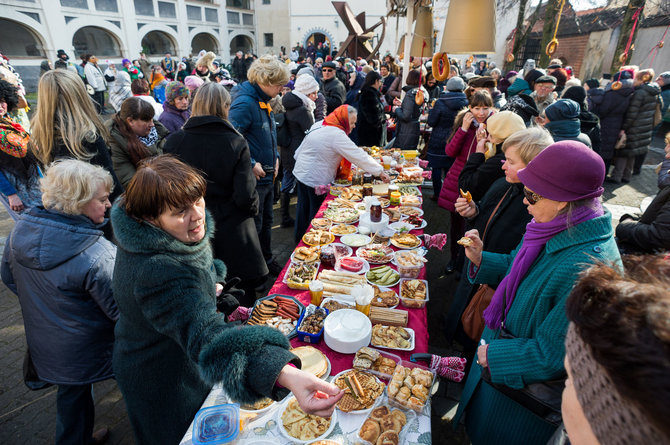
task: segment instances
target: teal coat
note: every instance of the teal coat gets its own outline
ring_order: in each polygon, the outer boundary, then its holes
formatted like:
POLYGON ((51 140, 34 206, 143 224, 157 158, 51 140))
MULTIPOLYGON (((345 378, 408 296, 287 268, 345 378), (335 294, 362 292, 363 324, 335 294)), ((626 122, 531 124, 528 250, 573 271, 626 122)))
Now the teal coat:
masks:
MULTIPOLYGON (((568 325, 565 309, 565 302, 580 272, 589 265, 599 261, 620 264, 620 257, 613 235, 610 212, 606 212, 603 216, 582 223, 558 234, 548 242, 519 286, 505 323, 506 327, 517 339, 497 339, 497 333, 485 327, 482 337, 489 346, 487 356, 492 381, 517 389, 531 383, 560 378, 565 375, 563 360, 565 353, 564 342, 568 325)), ((465 425, 472 444, 525 444, 545 444, 556 429, 481 380, 481 366, 473 364, 464 389, 456 417, 456 424, 466 410, 465 425)), ((498 284, 509 273, 513 260, 522 244, 509 255, 484 252, 481 265, 472 281, 476 283, 498 284)))
POLYGON ((226 270, 223 263, 213 259, 210 243, 214 226, 212 218, 207 214, 207 233, 203 240, 194 244, 185 244, 152 225, 131 218, 116 204, 111 212, 114 231, 118 245, 112 286, 120 314, 115 330, 113 366, 117 381, 124 397, 137 444, 178 444, 214 383, 221 382, 229 395, 236 401, 249 403, 266 396, 279 399, 288 392, 274 386, 281 369, 290 361, 300 362, 289 350, 289 341, 278 331, 268 327, 240 327, 227 324, 223 315, 216 312, 215 283, 225 278, 226 270))

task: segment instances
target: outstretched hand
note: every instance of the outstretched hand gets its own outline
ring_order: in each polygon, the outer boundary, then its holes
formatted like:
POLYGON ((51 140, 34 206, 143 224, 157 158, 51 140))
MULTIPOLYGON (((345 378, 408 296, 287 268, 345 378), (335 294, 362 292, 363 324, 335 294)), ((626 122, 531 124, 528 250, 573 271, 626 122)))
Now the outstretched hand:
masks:
POLYGON ((316 415, 322 417, 330 417, 334 411, 336 403, 342 398, 345 392, 333 384, 328 383, 312 374, 298 369, 288 365, 286 365, 282 370, 277 381, 283 386, 293 392, 300 406, 305 413, 316 415))

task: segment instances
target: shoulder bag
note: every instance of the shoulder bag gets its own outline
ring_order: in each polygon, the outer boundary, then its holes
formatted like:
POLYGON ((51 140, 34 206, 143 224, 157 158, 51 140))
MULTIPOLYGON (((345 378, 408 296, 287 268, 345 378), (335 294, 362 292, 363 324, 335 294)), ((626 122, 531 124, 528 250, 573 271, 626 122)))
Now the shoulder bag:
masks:
MULTIPOLYGON (((461 316, 461 322, 464 332, 472 339, 476 341, 481 337, 485 325, 483 317, 483 312, 489 305, 495 292, 495 289, 486 284, 481 284, 461 316)), ((509 187, 491 214, 485 226, 482 236, 482 242, 485 238, 488 227, 492 219, 509 192, 509 187)))

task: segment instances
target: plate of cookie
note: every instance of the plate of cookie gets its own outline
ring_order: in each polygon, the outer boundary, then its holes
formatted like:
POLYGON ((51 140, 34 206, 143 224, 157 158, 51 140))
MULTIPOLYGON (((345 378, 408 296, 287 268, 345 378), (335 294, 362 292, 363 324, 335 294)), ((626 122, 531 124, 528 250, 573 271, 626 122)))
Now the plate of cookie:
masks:
POLYGON ((337 421, 337 410, 335 410, 330 418, 325 418, 314 415, 306 414, 299 405, 295 397, 289 397, 278 411, 278 425, 281 434, 292 443, 307 444, 315 440, 322 439, 328 436, 333 430, 337 421))
POLYGON ((297 321, 305 309, 304 305, 294 297, 276 294, 273 294, 258 300, 253 307, 247 325, 271 326, 277 329, 289 338, 293 338, 297 335, 296 328, 297 321))
POLYGON ((332 383, 345 391, 344 395, 337 404, 337 408, 344 412, 356 414, 367 413, 372 409, 383 394, 386 385, 373 375, 356 369, 350 369, 341 372, 332 379, 332 383))
POLYGON ((373 445, 379 444, 390 445, 394 445, 402 443, 406 443, 405 436, 405 427, 416 418, 416 414, 411 411, 404 411, 400 409, 392 407, 386 404, 382 404, 372 410, 357 433, 358 438, 362 443, 373 445))

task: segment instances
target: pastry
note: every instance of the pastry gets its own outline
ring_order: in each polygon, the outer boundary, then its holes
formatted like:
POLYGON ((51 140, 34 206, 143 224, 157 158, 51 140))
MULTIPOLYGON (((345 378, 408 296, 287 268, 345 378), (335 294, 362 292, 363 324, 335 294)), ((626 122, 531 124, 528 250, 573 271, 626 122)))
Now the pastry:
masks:
POLYGON ((398 445, 399 441, 399 436, 397 432, 393 431, 388 431, 381 434, 377 440, 376 445, 398 445))
POLYGON ((392 417, 393 416, 400 421, 403 426, 407 423, 407 419, 405 414, 400 410, 398 409, 394 409, 391 413, 392 417))
POLYGON ((381 433, 381 429, 377 421, 371 419, 367 419, 360 428, 359 435, 362 439, 375 444, 381 433))
POLYGON ((333 383, 340 388, 345 390, 345 394, 337 404, 337 407, 344 412, 357 411, 367 409, 373 406, 378 397, 382 395, 385 385, 373 376, 369 374, 355 370, 350 370, 337 377, 333 383))
POLYGON ((318 377, 322 377, 326 373, 328 366, 328 362, 326 356, 319 350, 311 346, 301 346, 290 351, 300 358, 302 365, 301 369, 313 374, 318 377))
POLYGON ((402 402, 403 401, 407 401, 409 398, 411 394, 411 389, 406 386, 404 386, 400 388, 398 392, 395 396, 396 399, 402 402))
POLYGON ((472 201, 472 196, 470 192, 468 191, 466 192, 462 190, 464 189, 459 189, 462 197, 467 200, 468 203, 472 201))
POLYGON ((305 414, 300 407, 295 397, 288 404, 281 416, 282 425, 290 436, 303 441, 313 440, 322 435, 326 432, 330 425, 331 420, 317 416, 305 414))
POLYGON ((461 237, 457 242, 457 244, 467 247, 473 245, 473 240, 467 237, 461 237))
POLYGON ((370 413, 370 418, 375 420, 375 421, 379 422, 386 416, 390 414, 390 409, 386 406, 380 406, 376 408, 370 413))
POLYGON ((389 413, 380 420, 379 424, 383 432, 390 431, 394 431, 397 433, 399 433, 403 426, 399 420, 391 414, 389 413))

